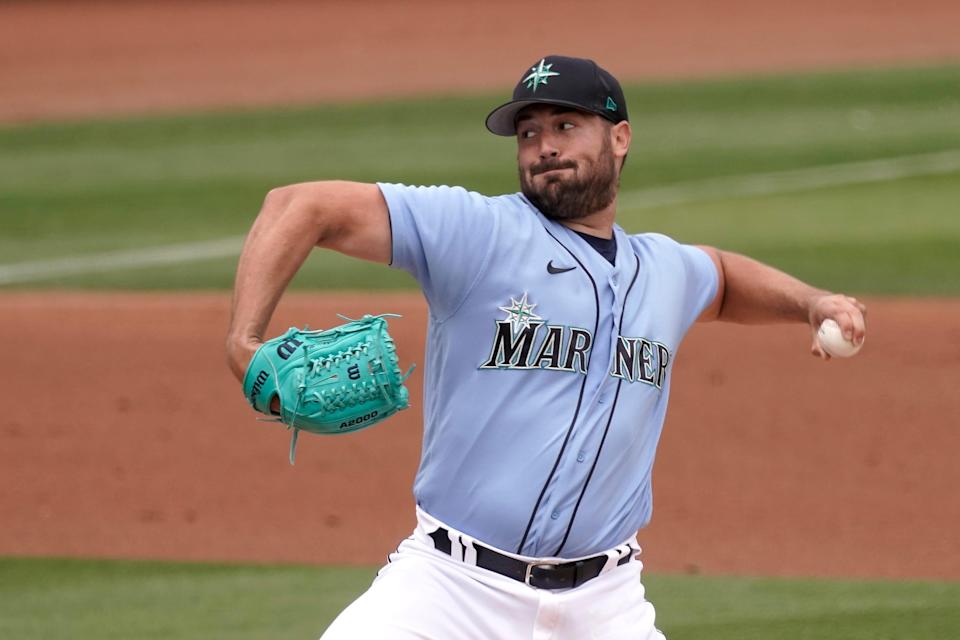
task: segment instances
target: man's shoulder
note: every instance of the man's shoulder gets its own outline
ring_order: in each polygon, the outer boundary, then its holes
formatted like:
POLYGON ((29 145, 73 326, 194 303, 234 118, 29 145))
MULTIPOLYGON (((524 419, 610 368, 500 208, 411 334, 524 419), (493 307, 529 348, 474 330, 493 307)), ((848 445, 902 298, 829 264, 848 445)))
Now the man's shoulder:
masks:
POLYGON ((637 249, 657 252, 664 251, 673 251, 680 247, 682 243, 665 234, 657 232, 642 232, 644 233, 626 234, 631 244, 637 249))
POLYGON ((703 250, 692 244, 677 240, 665 234, 656 232, 646 232, 635 234, 627 234, 632 250, 642 259, 646 258, 651 261, 667 264, 689 260, 689 259, 703 250))
POLYGON ((414 198, 419 198, 440 203, 447 202, 461 202, 465 204, 480 205, 493 209, 530 213, 534 211, 531 205, 520 192, 495 195, 491 196, 469 188, 457 185, 434 184, 430 185, 413 185, 400 183, 378 182, 377 184, 385 195, 402 194, 414 198))
POLYGON ((708 272, 712 275, 716 274, 713 261, 709 254, 700 247, 679 241, 662 233, 648 232, 628 236, 632 247, 637 256, 651 268, 660 270, 665 273, 677 272, 700 273, 708 272))

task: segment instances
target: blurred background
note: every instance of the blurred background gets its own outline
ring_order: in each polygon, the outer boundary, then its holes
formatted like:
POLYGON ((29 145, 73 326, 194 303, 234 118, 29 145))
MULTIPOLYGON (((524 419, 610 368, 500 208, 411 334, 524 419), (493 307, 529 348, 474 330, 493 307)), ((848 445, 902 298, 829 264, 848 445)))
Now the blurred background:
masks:
MULTIPOLYGON (((683 345, 656 470, 653 525, 641 532, 649 595, 669 638, 944 638, 960 636, 960 475, 953 460, 960 447, 960 171, 960 4, 946 0, 806 2, 742 0, 602 3, 414 2, 110 2, 0 1, 0 381, 8 399, 0 423, 0 638, 218 638, 317 637, 340 608, 364 589, 382 560, 414 526, 412 484, 422 435, 420 404, 379 427, 340 438, 303 437, 296 467, 286 463, 287 432, 256 422, 224 364, 222 349, 236 256, 266 192, 274 186, 324 178, 460 185, 489 194, 517 191, 514 142, 487 134, 482 120, 529 66, 550 53, 592 57, 624 83, 635 140, 620 186, 619 223, 630 233, 653 231, 749 254, 822 287, 862 297, 870 304, 868 344, 858 358, 824 364, 809 357, 806 327, 697 326, 683 345)), ((412 278, 383 267, 318 252, 297 276, 271 327, 335 325, 337 314, 394 311, 402 362, 423 362, 425 306, 412 278)), ((413 399, 422 392, 420 370, 410 381, 413 399)))

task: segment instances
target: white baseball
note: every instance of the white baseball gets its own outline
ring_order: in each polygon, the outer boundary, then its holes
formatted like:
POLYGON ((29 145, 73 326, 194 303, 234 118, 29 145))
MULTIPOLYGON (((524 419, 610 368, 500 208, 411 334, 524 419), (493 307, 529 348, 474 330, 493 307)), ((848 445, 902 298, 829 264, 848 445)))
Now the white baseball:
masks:
POLYGON ((850 357, 858 353, 862 347, 863 341, 858 346, 852 342, 845 339, 837 322, 832 319, 826 319, 821 324, 817 335, 820 346, 830 355, 834 357, 850 357))

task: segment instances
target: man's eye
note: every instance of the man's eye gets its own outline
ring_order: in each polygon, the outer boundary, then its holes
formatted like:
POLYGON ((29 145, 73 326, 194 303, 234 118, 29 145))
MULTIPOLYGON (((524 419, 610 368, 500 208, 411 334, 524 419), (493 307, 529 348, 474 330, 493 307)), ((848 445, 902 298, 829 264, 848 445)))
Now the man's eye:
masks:
POLYGON ((574 124, 570 122, 563 122, 561 125, 561 129, 566 130, 568 130, 574 128, 574 124))
POLYGON ((535 134, 534 131, 531 130, 521 131, 520 136, 521 138, 526 139, 532 138, 535 134))

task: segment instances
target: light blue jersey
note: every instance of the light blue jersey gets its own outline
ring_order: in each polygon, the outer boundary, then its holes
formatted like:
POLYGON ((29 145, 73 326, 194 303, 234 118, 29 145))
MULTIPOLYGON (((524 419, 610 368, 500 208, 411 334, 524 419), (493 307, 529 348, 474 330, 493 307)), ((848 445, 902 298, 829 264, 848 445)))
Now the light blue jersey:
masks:
POLYGON ((627 235, 618 225, 614 227, 618 248, 614 267, 575 232, 542 216, 521 194, 488 197, 456 187, 414 187, 379 184, 389 207, 393 241, 392 266, 408 271, 419 281, 430 308, 425 369, 423 452, 413 492, 419 506, 434 517, 494 547, 527 556, 585 557, 616 546, 649 522, 652 510, 651 470, 666 411, 673 363, 683 336, 716 295, 719 274, 705 252, 658 234, 627 235))

